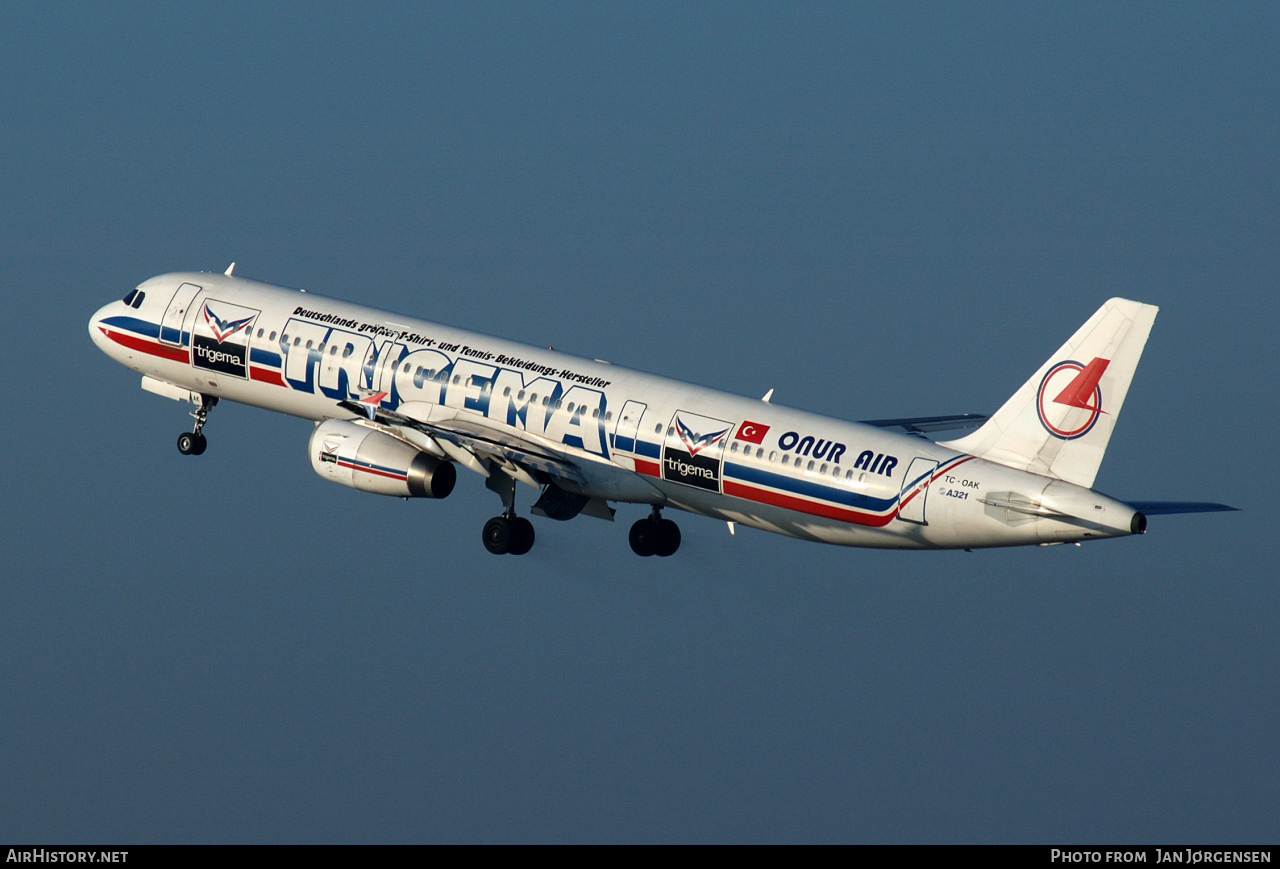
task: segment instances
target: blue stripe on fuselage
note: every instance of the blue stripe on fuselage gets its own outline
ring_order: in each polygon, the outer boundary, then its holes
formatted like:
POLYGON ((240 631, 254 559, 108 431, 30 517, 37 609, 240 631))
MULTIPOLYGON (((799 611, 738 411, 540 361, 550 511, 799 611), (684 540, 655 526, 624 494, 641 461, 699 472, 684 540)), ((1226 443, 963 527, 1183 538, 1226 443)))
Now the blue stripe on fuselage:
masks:
POLYGON ((873 512, 883 512, 893 508, 898 499, 896 494, 889 498, 876 498, 832 486, 799 479, 731 462, 725 462, 725 475, 740 481, 768 487, 781 491, 827 502, 873 512))

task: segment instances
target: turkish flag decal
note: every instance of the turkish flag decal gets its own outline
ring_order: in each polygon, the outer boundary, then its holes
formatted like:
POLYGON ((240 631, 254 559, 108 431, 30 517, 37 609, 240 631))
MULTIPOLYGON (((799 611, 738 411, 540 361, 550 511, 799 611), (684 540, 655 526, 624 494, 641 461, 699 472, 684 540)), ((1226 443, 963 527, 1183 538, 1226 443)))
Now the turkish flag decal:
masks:
POLYGON ((769 430, 770 426, 748 421, 744 421, 739 428, 735 436, 736 439, 755 444, 761 444, 764 438, 769 430))

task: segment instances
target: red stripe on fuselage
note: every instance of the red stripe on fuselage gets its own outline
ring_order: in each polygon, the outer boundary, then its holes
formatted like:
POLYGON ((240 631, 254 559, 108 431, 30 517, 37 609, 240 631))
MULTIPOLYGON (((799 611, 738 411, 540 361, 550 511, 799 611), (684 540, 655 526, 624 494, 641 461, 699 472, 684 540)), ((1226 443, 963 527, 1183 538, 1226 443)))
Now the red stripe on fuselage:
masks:
POLYGON ((252 366, 250 366, 250 379, 252 380, 283 387, 288 386, 279 372, 252 366))
MULTIPOLYGON (((120 345, 129 349, 177 362, 189 363, 188 349, 159 343, 126 333, 113 331, 100 326, 99 328, 107 338, 120 345)), ((279 372, 255 366, 250 366, 250 380, 277 386, 286 387, 286 383, 279 372)))
POLYGON ((118 344, 129 349, 166 359, 179 362, 189 362, 188 351, 184 348, 161 344, 126 333, 112 331, 100 326, 100 329, 106 337, 118 344))
POLYGON ((724 480, 724 494, 812 515, 873 527, 882 527, 890 522, 897 513, 896 509, 885 515, 868 514, 826 504, 819 503, 731 481, 724 480))
POLYGON ((658 463, 652 462, 637 458, 635 461, 635 468, 636 472, 656 478, 660 478, 661 474, 661 467, 658 463))

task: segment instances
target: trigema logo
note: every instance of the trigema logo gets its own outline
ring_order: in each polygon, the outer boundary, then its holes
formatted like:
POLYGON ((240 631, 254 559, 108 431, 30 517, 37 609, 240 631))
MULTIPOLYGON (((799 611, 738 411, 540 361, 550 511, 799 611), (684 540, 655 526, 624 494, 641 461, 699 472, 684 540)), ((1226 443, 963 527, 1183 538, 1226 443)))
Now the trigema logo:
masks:
POLYGON ((248 342, 250 330, 260 311, 214 300, 207 300, 196 319, 191 348, 191 361, 193 366, 243 378, 248 376, 248 342))
POLYGON ((665 440, 662 464, 662 475, 664 479, 715 491, 720 490, 721 468, 724 441, 732 429, 732 423, 700 416, 679 410, 673 417, 670 432, 665 440))

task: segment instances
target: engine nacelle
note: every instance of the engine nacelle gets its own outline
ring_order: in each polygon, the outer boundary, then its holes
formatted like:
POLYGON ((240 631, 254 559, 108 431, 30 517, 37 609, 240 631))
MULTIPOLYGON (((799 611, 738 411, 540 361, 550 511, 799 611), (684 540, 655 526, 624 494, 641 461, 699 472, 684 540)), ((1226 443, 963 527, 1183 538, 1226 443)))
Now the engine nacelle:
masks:
POLYGON ((313 469, 322 478, 366 492, 403 497, 444 498, 450 494, 456 482, 456 470, 453 463, 437 459, 390 435, 345 420, 328 420, 317 426, 310 439, 309 452, 313 469))

